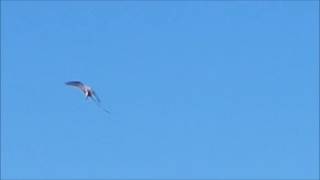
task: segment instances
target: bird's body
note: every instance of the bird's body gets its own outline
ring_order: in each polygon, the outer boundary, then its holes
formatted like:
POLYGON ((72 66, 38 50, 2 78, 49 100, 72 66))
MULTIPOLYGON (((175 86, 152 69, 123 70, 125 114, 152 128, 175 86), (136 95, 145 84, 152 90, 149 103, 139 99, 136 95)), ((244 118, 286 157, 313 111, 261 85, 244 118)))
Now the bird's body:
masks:
POLYGON ((98 101, 99 103, 100 101, 100 100, 96 94, 92 89, 90 86, 86 85, 79 81, 71 81, 67 82, 64 84, 76 87, 80 89, 85 95, 88 100, 89 97, 98 101))
POLYGON ((86 99, 90 98, 95 102, 96 102, 97 105, 105 111, 109 113, 109 111, 103 108, 100 103, 100 99, 95 92, 91 87, 79 81, 69 81, 64 84, 78 88, 85 94, 86 99))

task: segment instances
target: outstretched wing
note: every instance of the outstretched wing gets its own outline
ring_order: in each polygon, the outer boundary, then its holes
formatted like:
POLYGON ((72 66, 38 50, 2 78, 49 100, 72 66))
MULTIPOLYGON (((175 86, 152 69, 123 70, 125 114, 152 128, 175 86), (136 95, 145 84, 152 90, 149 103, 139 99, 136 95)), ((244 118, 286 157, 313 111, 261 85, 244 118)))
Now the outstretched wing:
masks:
POLYGON ((70 82, 66 82, 65 84, 71 86, 73 86, 79 88, 84 91, 85 87, 85 86, 82 82, 78 81, 68 81, 70 82))
POLYGON ((99 97, 98 96, 95 91, 92 90, 92 94, 98 103, 102 102, 101 101, 99 97))
POLYGON ((66 85, 75 86, 80 88, 81 87, 85 85, 81 82, 79 81, 70 81, 65 83, 66 85))

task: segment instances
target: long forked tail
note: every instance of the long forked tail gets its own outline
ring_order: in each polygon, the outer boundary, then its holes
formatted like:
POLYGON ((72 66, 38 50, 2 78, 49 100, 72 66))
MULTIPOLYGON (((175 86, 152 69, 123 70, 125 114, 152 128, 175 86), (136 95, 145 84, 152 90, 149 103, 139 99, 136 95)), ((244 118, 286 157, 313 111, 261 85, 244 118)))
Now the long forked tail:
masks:
POLYGON ((92 98, 92 99, 99 108, 100 108, 105 112, 109 114, 112 113, 110 111, 104 108, 101 104, 101 102, 96 100, 92 98))

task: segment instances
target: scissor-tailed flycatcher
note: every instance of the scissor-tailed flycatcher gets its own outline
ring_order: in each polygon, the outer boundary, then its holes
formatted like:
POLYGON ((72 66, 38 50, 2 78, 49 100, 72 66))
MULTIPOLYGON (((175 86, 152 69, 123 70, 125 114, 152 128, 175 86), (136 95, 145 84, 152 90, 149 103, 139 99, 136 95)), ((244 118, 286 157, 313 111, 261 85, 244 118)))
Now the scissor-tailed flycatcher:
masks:
POLYGON ((85 94, 86 98, 86 99, 90 98, 95 102, 96 102, 97 105, 105 111, 105 112, 110 113, 110 112, 102 107, 100 103, 101 102, 99 97, 97 95, 92 89, 90 86, 86 85, 79 81, 69 81, 64 84, 78 88, 85 94))

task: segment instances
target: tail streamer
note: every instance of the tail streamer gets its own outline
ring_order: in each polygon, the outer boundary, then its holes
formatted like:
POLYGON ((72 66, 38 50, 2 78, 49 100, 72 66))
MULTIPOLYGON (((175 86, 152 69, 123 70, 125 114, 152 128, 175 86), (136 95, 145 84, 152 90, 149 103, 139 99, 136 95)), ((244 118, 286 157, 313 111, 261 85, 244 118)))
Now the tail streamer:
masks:
POLYGON ((98 101, 94 99, 93 100, 98 107, 100 108, 105 112, 109 114, 110 114, 112 113, 101 105, 100 101, 98 101))

